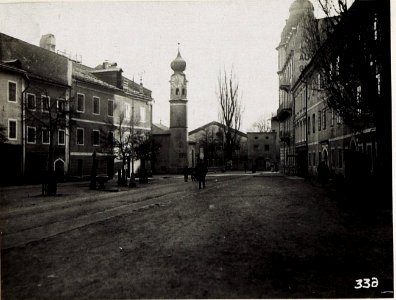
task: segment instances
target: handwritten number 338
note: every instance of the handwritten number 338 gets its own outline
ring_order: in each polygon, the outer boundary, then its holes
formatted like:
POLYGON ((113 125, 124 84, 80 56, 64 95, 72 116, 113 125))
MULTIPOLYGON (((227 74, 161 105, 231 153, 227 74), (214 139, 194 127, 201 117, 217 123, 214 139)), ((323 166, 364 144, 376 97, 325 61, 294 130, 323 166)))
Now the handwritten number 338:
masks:
POLYGON ((370 288, 370 287, 374 288, 378 287, 378 285, 379 283, 377 278, 375 277, 370 278, 372 279, 367 278, 354 280, 356 281, 356 286, 353 288, 357 289, 366 288, 370 288))

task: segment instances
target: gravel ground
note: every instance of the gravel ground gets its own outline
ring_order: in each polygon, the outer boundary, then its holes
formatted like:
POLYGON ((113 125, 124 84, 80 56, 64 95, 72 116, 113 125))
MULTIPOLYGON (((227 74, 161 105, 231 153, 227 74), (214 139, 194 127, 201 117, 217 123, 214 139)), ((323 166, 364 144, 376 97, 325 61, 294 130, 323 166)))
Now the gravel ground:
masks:
POLYGON ((198 190, 195 183, 183 183, 181 177, 159 180, 139 189, 110 193, 90 191, 83 185, 74 188, 75 193, 49 199, 25 197, 24 204, 19 206, 9 189, 1 192, 3 242, 1 256, 2 292, 3 299, 118 299, 141 298, 328 298, 393 297, 393 279, 392 220, 390 212, 374 209, 365 213, 348 210, 321 188, 315 187, 300 179, 268 176, 208 176, 206 189, 198 190), (375 288, 355 289, 357 279, 377 277, 380 284, 375 288), (21 239, 16 246, 12 246, 12 238, 19 234, 21 239), (37 232, 33 239, 27 237, 29 232, 37 232))

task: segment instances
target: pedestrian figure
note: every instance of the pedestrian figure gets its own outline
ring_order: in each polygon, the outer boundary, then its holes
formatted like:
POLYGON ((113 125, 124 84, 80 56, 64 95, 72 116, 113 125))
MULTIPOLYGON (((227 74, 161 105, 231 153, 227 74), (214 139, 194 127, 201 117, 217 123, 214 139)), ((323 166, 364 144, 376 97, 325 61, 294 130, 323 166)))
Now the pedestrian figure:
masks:
POLYGON ((325 161, 321 161, 319 164, 318 169, 318 176, 319 182, 323 185, 325 185, 327 183, 329 175, 329 169, 325 161))
POLYGON ((189 169, 188 171, 188 166, 186 165, 183 170, 184 177, 184 181, 187 182, 188 181, 188 177, 189 171, 188 173, 189 169))
POLYGON ((196 181, 196 173, 195 168, 190 168, 192 169, 189 169, 191 176, 191 181, 196 181))
POLYGON ((205 188, 205 178, 208 170, 207 169, 206 163, 199 160, 196 167, 196 176, 198 180, 199 186, 199 188, 200 190, 202 185, 202 188, 205 188))

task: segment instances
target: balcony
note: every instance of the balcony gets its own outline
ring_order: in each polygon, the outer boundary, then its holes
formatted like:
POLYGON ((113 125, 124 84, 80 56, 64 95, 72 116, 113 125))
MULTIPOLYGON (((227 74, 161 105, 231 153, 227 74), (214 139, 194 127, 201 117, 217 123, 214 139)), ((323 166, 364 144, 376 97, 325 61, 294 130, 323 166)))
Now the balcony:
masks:
POLYGON ((280 137, 280 141, 286 143, 288 145, 290 145, 290 132, 281 132, 280 137))
POLYGON ((287 92, 289 92, 290 88, 290 79, 285 76, 286 75, 281 75, 279 78, 279 88, 287 92))
POLYGON ((283 105, 279 107, 277 111, 277 117, 278 121, 282 122, 283 121, 292 115, 292 111, 291 108, 287 107, 284 107, 283 105))

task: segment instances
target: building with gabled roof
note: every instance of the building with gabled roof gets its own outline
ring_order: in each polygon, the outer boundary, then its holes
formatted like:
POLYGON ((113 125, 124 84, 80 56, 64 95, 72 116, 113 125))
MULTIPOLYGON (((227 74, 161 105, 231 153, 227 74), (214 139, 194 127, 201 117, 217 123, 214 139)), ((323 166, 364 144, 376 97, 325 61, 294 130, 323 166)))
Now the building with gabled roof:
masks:
MULTIPOLYGON (((63 56, 4 34, 0 33, 0 61, 4 64, 1 70, 1 83, 4 87, 0 100, 7 115, 8 140, 3 146, 19 143, 21 151, 17 150, 18 158, 14 157, 17 161, 10 160, 6 162, 17 166, 21 166, 19 175, 35 180, 39 179, 48 170, 56 171, 59 176, 67 172, 68 160, 67 133, 68 135, 67 116, 60 110, 65 108, 70 96, 71 82, 71 61, 63 56), (4 77, 10 76, 10 65, 25 73, 23 82, 4 77), (13 134, 14 123, 20 137, 15 140, 13 134), (17 112, 18 118, 12 119, 11 115, 17 112), (10 100, 9 94, 15 95, 15 99, 10 100)), ((18 178, 12 178, 5 176, 13 181, 18 178)))
POLYGON ((18 144, 21 149, 13 152, 21 154, 12 165, 21 165, 21 170, 16 177, 25 176, 36 178, 47 169, 55 171, 61 178, 65 175, 82 177, 91 175, 93 155, 99 160, 99 173, 113 175, 117 168, 127 169, 129 175, 133 164, 138 169, 139 163, 132 164, 129 154, 127 163, 117 162, 117 151, 109 145, 110 135, 115 135, 117 126, 119 130, 133 132, 137 134, 151 131, 152 103, 151 91, 127 78, 122 75, 122 69, 118 68, 114 72, 103 68, 91 68, 60 54, 55 53, 55 37, 49 33, 40 43, 45 49, 0 33, 0 86, 3 86, 0 99, 4 109, 4 117, 8 140, 2 147, 18 144), (56 114, 56 127, 48 125, 56 114), (53 161, 54 166, 48 166, 46 161, 53 161), (9 101, 9 95, 13 95, 14 100, 9 101), (128 121, 120 126, 120 120, 128 121), (54 159, 47 159, 52 155, 54 159))

